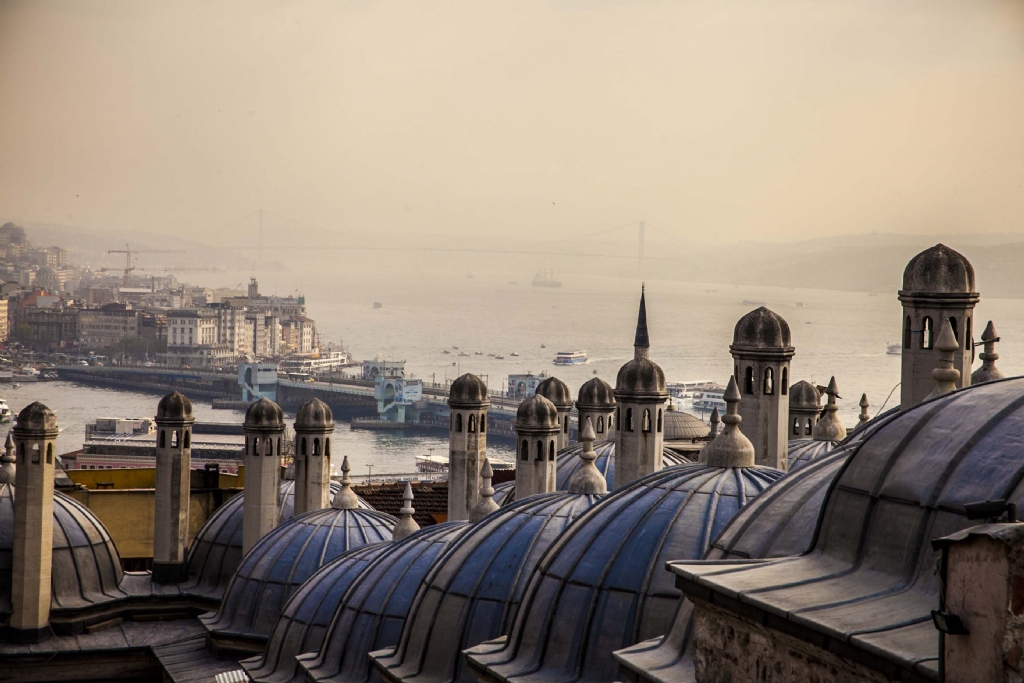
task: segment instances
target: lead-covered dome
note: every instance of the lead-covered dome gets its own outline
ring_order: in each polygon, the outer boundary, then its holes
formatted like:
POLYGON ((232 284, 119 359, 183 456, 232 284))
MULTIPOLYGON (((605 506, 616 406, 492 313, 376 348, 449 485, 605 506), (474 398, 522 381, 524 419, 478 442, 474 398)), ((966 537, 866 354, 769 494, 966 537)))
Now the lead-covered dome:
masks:
POLYGON ((634 399, 659 399, 663 400, 668 397, 664 373, 658 364, 645 357, 635 357, 620 368, 617 375, 614 395, 620 400, 625 398, 634 399))
POLYGON ((975 273, 972 265, 962 254, 940 243, 914 256, 908 263, 904 271, 902 292, 908 294, 924 293, 929 294, 975 294, 975 273))
POLYGON ((244 418, 244 428, 249 429, 283 429, 285 425, 283 412, 279 405, 267 398, 263 397, 249 405, 244 418))
POLYGON ((452 382, 449 393, 448 405, 454 407, 471 407, 480 406, 489 403, 487 386, 481 378, 471 373, 465 373, 452 382))
POLYGON ((678 441, 683 440, 690 441, 705 438, 710 434, 710 426, 699 418, 686 412, 676 410, 670 406, 664 413, 664 441, 678 441))
POLYGON ((334 428, 333 414, 331 408, 325 403, 319 399, 314 397, 303 403, 296 412, 295 428, 299 430, 303 429, 316 430, 330 430, 334 428))
MULTIPOLYGON (((572 476, 584 463, 579 457, 583 449, 583 443, 577 443, 559 451, 556 457, 556 486, 558 490, 567 491, 572 476)), ((608 492, 615 490, 615 453, 616 445, 614 439, 595 442, 593 446, 597 458, 594 462, 596 467, 605 477, 608 492)), ((662 447, 662 469, 678 465, 687 464, 692 462, 669 447, 662 447)))
POLYGON ((173 421, 189 420, 193 419, 193 407, 191 401, 184 395, 177 391, 173 391, 162 398, 158 404, 156 416, 156 421, 162 421, 166 420, 173 421))
POLYGON ((28 405, 18 413, 16 430, 49 431, 57 430, 57 423, 55 413, 45 405, 37 401, 28 405))
POLYGON ((579 390, 576 403, 577 409, 609 410, 615 407, 615 400, 612 386, 599 377, 593 377, 582 385, 579 390))
POLYGON ((392 651, 386 650, 374 658, 374 665, 389 680, 423 680, 476 682, 476 678, 465 665, 462 650, 507 633, 532 571, 545 552, 569 524, 593 506, 599 496, 558 492, 532 496, 490 514, 453 542, 435 563, 417 591, 397 644, 392 651))
POLYGON ((765 349, 792 350, 791 334, 788 323, 778 314, 762 306, 741 317, 735 326, 733 342, 731 348, 740 351, 748 349, 752 350, 765 349))
POLYGON ((571 408, 573 403, 569 387, 561 380, 556 377, 548 377, 537 385, 535 393, 543 396, 553 403, 559 410, 567 410, 571 408))
POLYGON ((814 460, 834 449, 839 441, 808 439, 793 439, 787 443, 787 471, 793 472, 803 467, 814 460))
POLYGON ((821 394, 815 385, 805 380, 802 380, 792 385, 789 390, 789 410, 801 412, 818 412, 820 409, 820 404, 821 394))
POLYGON ((556 405, 540 394, 535 395, 523 401, 518 407, 515 425, 517 429, 521 427, 539 429, 557 429, 559 425, 556 405))

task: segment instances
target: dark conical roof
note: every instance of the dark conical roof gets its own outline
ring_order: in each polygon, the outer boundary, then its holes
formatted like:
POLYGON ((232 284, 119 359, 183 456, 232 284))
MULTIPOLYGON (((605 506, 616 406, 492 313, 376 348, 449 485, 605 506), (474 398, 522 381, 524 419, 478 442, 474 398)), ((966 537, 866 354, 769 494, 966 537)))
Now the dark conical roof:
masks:
POLYGON ((264 397, 249 405, 244 420, 244 427, 248 429, 283 429, 285 425, 283 412, 276 402, 264 397))
POLYGON ((637 325, 635 334, 634 347, 650 347, 645 299, 645 287, 642 285, 641 301, 640 299, 637 325))
POLYGON ((308 429, 309 430, 332 430, 334 426, 333 414, 331 408, 325 403, 319 399, 314 397, 305 402, 301 405, 296 413, 295 428, 298 430, 308 429))
POLYGON ((615 400, 612 387, 606 382, 598 377, 593 377, 582 385, 579 390, 576 403, 577 408, 608 409, 615 407, 615 400))
POLYGON ((962 254, 940 243, 914 256, 908 263, 904 271, 902 292, 907 294, 920 293, 943 294, 975 294, 975 273, 972 265, 962 254))
POLYGON ((484 405, 489 403, 487 387, 481 378, 471 373, 465 373, 452 382, 449 393, 448 404, 454 407, 463 406, 470 407, 484 405))
POLYGON ((537 385, 535 393, 543 396, 553 403, 559 409, 563 410, 572 408, 572 399, 569 387, 562 381, 556 377, 549 377, 537 385))
POLYGON ((189 420, 193 420, 193 408, 190 400, 185 396, 177 391, 173 391, 162 398, 158 404, 156 416, 156 421, 167 420, 174 421, 189 420))

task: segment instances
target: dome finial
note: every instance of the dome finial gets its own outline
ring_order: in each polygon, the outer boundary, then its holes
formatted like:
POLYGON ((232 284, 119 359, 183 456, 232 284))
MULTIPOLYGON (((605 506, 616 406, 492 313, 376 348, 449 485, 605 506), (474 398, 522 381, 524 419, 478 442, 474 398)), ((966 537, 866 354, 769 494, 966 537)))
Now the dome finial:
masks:
POLYGON ((709 441, 714 439, 719 435, 721 420, 717 406, 712 411, 710 418, 710 426, 709 441))
POLYGON ((955 338, 950 322, 946 320, 942 326, 935 348, 939 353, 939 365, 932 372, 932 378, 936 381, 936 386, 927 398, 933 398, 954 391, 956 387, 956 383, 960 378, 960 371, 954 367, 954 354, 960 348, 955 338))
POLYGON ((700 455, 700 461, 714 467, 753 467, 755 463, 755 454, 753 445, 750 441, 738 428, 743 418, 737 413, 741 396, 734 376, 732 375, 723 398, 727 404, 727 411, 722 420, 725 426, 721 435, 706 445, 700 455))
POLYGON ((493 470, 487 458, 485 458, 480 472, 481 484, 480 493, 480 497, 477 502, 473 505, 469 512, 469 522, 473 523, 478 521, 487 515, 499 509, 499 506, 494 502, 493 497, 495 492, 491 483, 493 476, 493 470))
POLYGON ((332 507, 336 509, 356 509, 358 506, 358 499, 351 487, 352 482, 349 475, 350 467, 347 454, 343 459, 342 468, 341 490, 336 494, 332 503, 332 507))
POLYGON ((607 481, 594 464, 597 458, 593 446, 596 436, 591 418, 588 416, 580 433, 580 437, 582 444, 582 449, 579 456, 583 464, 573 474, 569 482, 568 491, 575 494, 586 494, 591 495, 607 493, 607 481))
POLYGON ((400 518, 398 522, 392 530, 392 541, 400 541, 421 528, 413 518, 415 511, 412 505, 414 496, 412 490, 411 483, 407 481, 405 487, 403 494, 403 506, 400 510, 400 518))
POLYGON ((860 414, 858 419, 861 424, 865 423, 870 420, 870 416, 868 410, 870 405, 867 398, 866 393, 863 393, 859 403, 861 410, 860 414))
POLYGON ((16 464, 15 449, 13 438, 10 430, 7 436, 4 453, 0 458, 0 484, 7 483, 15 483, 16 464))
POLYGON ((841 398, 838 394, 837 384, 834 375, 830 380, 826 392, 828 399, 821 418, 815 424, 812 431, 812 439, 819 441, 840 441, 846 437, 847 430, 837 415, 838 409, 836 399, 841 398))
POLYGON ((971 375, 971 385, 1003 378, 1006 376, 995 366, 995 361, 999 358, 999 354, 995 352, 995 345, 1000 339, 995 330, 993 322, 989 321, 982 335, 981 340, 984 345, 984 350, 979 354, 979 358, 983 361, 983 365, 971 375))
POLYGON ((647 358, 650 344, 649 339, 645 299, 645 287, 642 283, 642 290, 640 303, 634 344, 635 352, 635 358, 647 358))

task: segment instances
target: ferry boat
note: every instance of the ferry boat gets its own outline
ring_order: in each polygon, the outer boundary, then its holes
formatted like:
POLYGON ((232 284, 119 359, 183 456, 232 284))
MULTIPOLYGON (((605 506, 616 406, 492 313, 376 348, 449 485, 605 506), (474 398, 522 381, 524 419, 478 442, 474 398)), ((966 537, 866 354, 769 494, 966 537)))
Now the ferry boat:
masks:
POLYGON ((718 387, 717 381, 709 380, 690 380, 686 381, 669 383, 667 387, 668 392, 672 397, 684 399, 689 398, 695 398, 703 389, 718 387))
POLYGON ((562 286, 561 282, 554 279, 553 270, 546 270, 542 269, 537 272, 532 281, 532 286, 537 287, 552 287, 557 288, 562 286))
POLYGON ((565 365, 582 364, 587 362, 586 350, 580 350, 578 351, 558 351, 556 355, 552 362, 557 365, 565 365))
POLYGON ((12 420, 13 414, 7 403, 5 399, 0 398, 0 422, 4 422, 12 420))
POLYGON ((897 343, 891 343, 887 345, 887 355, 900 356, 902 353, 902 349, 901 344, 897 343))
POLYGON ((725 388, 720 386, 714 386, 712 387, 707 387, 696 393, 693 399, 692 406, 695 411, 710 413, 714 408, 718 408, 720 413, 723 414, 726 408, 724 397, 725 388))

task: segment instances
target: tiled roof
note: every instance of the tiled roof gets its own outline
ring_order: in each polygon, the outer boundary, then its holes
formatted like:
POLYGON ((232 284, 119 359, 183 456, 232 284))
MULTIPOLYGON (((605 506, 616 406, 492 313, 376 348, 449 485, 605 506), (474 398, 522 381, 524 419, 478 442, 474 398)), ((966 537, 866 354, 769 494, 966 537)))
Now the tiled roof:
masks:
MULTIPOLYGON (((421 527, 432 525, 447 520, 448 504, 448 482, 412 482, 414 519, 421 527)), ((399 483, 377 484, 356 486, 352 489, 376 510, 398 517, 403 504, 404 482, 399 483)))

